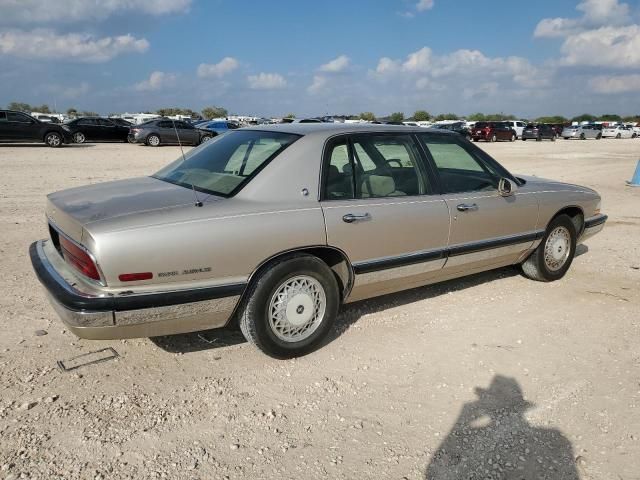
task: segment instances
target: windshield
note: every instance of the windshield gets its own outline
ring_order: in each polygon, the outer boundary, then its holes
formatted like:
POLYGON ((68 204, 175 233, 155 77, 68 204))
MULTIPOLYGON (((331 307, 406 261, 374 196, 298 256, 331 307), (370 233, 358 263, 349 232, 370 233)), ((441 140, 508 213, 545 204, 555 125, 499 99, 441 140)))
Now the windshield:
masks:
POLYGON ((180 158, 155 174, 154 178, 215 195, 230 196, 234 194, 256 174, 264 166, 298 138, 298 135, 277 132, 238 130, 217 137, 190 151, 185 155, 185 159, 180 158))

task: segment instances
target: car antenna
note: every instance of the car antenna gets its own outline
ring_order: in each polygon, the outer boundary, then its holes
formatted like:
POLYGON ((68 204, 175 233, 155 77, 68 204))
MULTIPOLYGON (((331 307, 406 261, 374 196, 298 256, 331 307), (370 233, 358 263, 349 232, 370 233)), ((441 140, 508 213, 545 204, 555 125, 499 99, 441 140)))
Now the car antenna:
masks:
MULTIPOLYGON (((175 122, 173 118, 171 118, 172 123, 178 142, 180 148, 183 161, 183 163, 186 162, 186 158, 183 149, 179 134, 175 124, 175 122)), ((194 205, 197 207, 202 207, 203 203, 199 200, 194 184, 190 182, 194 196, 194 201, 195 199, 194 205)))

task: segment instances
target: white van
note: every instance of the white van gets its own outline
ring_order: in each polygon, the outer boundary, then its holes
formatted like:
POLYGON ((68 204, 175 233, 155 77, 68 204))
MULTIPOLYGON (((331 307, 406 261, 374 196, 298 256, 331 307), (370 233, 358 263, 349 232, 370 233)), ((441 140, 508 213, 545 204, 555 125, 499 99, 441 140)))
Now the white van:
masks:
POLYGON ((500 123, 506 123, 511 129, 515 130, 517 138, 521 138, 524 129, 526 125, 526 123, 522 121, 505 121, 500 123))

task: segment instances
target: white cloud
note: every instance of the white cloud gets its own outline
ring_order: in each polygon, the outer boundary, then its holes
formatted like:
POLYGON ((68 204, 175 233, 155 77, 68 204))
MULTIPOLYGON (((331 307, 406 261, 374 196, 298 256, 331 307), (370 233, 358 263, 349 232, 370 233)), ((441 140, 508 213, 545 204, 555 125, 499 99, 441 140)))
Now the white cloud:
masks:
POLYGON ((415 75, 421 75, 416 80, 416 88, 423 89, 435 83, 428 79, 439 79, 443 77, 463 78, 475 81, 479 79, 485 80, 501 77, 509 78, 515 84, 526 87, 547 84, 549 75, 531 64, 527 59, 520 57, 488 57, 478 50, 460 49, 446 55, 438 56, 428 47, 424 47, 414 52, 409 54, 405 61, 394 60, 387 57, 380 58, 374 74, 380 79, 401 73, 411 78, 415 75))
POLYGON ((13 30, 0 33, 0 55, 10 55, 16 57, 34 59, 46 59, 69 60, 92 63, 106 62, 119 55, 129 53, 144 53, 150 45, 146 39, 138 39, 129 34, 120 36, 96 38, 90 35, 74 33, 64 34, 58 34, 50 30, 38 29, 31 31, 13 30))
POLYGON ((117 14, 128 14, 134 12, 155 16, 176 13, 182 13, 188 11, 192 0, 55 0, 0 0, 1 23, 8 24, 39 24, 68 23, 84 21, 100 21, 117 14))
POLYGON ((535 37, 542 38, 566 37, 589 29, 598 28, 604 26, 620 26, 630 23, 630 13, 629 6, 624 3, 619 3, 619 0, 583 0, 576 8, 584 14, 578 18, 547 18, 540 21, 536 27, 534 34, 535 37))
POLYGON ((332 73, 337 73, 342 72, 348 68, 350 64, 350 60, 348 56, 344 55, 341 55, 336 58, 332 60, 327 63, 320 66, 319 69, 321 72, 332 73))
POLYGON ((207 64, 203 63, 198 66, 197 73, 200 78, 221 78, 237 69, 240 63, 234 58, 230 57, 226 57, 216 64, 207 64))
POLYGON ((628 75, 618 75, 608 76, 604 75, 595 77, 590 80, 589 84, 592 90, 598 93, 607 94, 612 94, 634 92, 640 92, 640 74, 632 74, 628 75))
POLYGON ((419 1, 416 5, 416 10, 420 12, 432 9, 434 5, 434 0, 419 0, 419 1))
POLYGON ((87 82, 83 82, 77 86, 72 86, 64 87, 62 91, 62 97, 69 99, 75 99, 83 96, 87 94, 90 90, 89 84, 87 82))
POLYGON ((149 79, 145 80, 134 85, 134 89, 138 91, 157 91, 167 87, 174 86, 177 78, 175 74, 158 71, 153 71, 150 75, 149 79))
POLYGON ((282 75, 275 73, 265 73, 263 72, 257 75, 251 75, 247 77, 247 80, 251 89, 263 90, 278 89, 286 87, 287 83, 285 79, 282 75))
POLYGON ((324 89, 326 87, 327 83, 327 78, 323 76, 315 75, 312 83, 307 89, 308 93, 314 94, 318 93, 324 89))
POLYGON ((603 27, 598 29, 586 31, 569 36, 565 41, 561 49, 563 56, 560 63, 567 65, 593 66, 627 68, 640 68, 640 25, 632 25, 625 27, 603 27))

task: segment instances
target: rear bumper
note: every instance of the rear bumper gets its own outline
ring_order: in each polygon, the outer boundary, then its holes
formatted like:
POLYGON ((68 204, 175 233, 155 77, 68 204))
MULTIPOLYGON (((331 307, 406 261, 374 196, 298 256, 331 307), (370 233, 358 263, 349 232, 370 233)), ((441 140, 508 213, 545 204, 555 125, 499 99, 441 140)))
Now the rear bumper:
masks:
POLYGON ((609 216, 602 214, 600 214, 593 217, 591 217, 585 220, 585 227, 583 232, 579 239, 579 242, 582 242, 593 236, 603 230, 605 224, 609 216))
POLYGON ((233 313, 245 286, 244 284, 225 285, 187 290, 146 292, 141 294, 122 294, 87 292, 83 292, 67 280, 68 275, 61 271, 65 264, 47 239, 32 243, 29 250, 32 264, 39 281, 43 284, 53 308, 70 330, 79 337, 90 339, 113 339, 157 336, 191 332, 225 326, 233 313))

